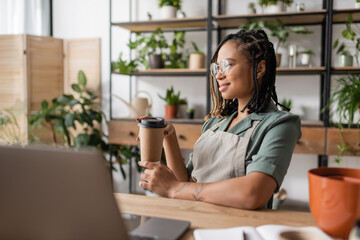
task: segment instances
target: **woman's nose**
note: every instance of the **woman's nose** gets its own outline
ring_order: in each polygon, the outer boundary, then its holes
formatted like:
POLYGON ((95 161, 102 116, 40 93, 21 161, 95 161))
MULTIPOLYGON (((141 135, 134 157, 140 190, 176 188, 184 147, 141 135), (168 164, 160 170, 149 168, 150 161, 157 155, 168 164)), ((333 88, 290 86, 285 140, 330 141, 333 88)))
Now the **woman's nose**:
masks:
POLYGON ((216 79, 219 80, 221 80, 225 78, 225 75, 221 72, 223 71, 218 71, 217 76, 216 74, 216 79))

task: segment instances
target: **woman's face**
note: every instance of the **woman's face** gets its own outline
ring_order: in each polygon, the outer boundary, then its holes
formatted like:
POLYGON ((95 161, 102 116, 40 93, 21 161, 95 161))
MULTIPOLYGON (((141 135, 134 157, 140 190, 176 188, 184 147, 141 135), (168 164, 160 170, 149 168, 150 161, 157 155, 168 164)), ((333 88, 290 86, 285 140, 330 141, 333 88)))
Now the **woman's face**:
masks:
POLYGON ((228 41, 219 50, 216 64, 219 66, 222 60, 226 59, 230 65, 227 74, 223 74, 220 70, 216 76, 216 79, 218 83, 219 91, 221 92, 223 99, 232 99, 236 98, 242 101, 247 101, 251 98, 253 89, 252 72, 252 67, 245 56, 239 53, 234 42, 228 41))

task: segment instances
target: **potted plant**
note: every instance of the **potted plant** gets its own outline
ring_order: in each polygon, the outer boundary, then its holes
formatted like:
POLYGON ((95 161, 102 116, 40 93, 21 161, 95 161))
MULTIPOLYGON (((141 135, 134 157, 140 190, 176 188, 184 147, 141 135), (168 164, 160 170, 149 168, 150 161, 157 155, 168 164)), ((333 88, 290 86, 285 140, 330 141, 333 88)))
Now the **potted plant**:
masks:
POLYGON ((172 85, 171 88, 166 90, 166 94, 163 98, 162 96, 158 94, 159 97, 166 102, 165 111, 165 117, 163 118, 168 119, 177 118, 178 108, 180 104, 186 104, 186 99, 180 99, 180 90, 176 95, 172 85))
POLYGON ((311 50, 304 50, 299 52, 300 64, 303 66, 310 66, 311 64, 311 56, 315 55, 313 51, 311 50))
POLYGON ((39 127, 48 127, 52 130, 53 142, 56 144, 60 144, 72 147, 79 148, 93 146, 105 152, 109 149, 103 138, 105 136, 101 129, 101 123, 105 120, 103 112, 97 106, 94 101, 97 97, 90 91, 86 90, 87 79, 83 71, 78 71, 78 84, 72 84, 73 91, 77 93, 77 95, 65 94, 58 98, 53 99, 51 103, 45 100, 42 102, 40 110, 30 116, 29 120, 31 137, 31 141, 35 142, 39 140, 34 134, 34 130, 39 127))
POLYGON ((164 19, 172 18, 176 18, 177 9, 178 10, 182 9, 181 8, 181 0, 159 0, 159 6, 161 10, 161 18, 164 19))
POLYGON ((188 59, 187 55, 187 51, 184 50, 185 42, 185 31, 174 31, 174 37, 172 41, 171 40, 171 45, 167 45, 169 50, 170 50, 169 54, 166 54, 165 59, 165 68, 186 68, 187 64, 187 59, 188 59))
POLYGON ((120 74, 129 75, 133 72, 137 70, 138 63, 138 59, 133 60, 129 61, 126 61, 122 59, 122 53, 120 53, 120 55, 118 59, 118 61, 115 61, 111 63, 111 68, 112 72, 119 72, 120 74))
POLYGON ((146 68, 164 68, 164 60, 163 51, 168 48, 167 42, 163 34, 163 31, 159 28, 149 36, 144 36, 138 33, 137 36, 138 39, 135 41, 130 41, 128 45, 130 49, 137 49, 138 57, 138 61, 142 63, 146 68))
POLYGON ((290 99, 284 99, 279 103, 284 106, 281 106, 281 110, 284 111, 290 111, 292 107, 292 100, 290 99))
MULTIPOLYGON (((341 77, 335 81, 337 86, 330 99, 327 108, 335 104, 335 111, 339 119, 339 124, 341 125, 343 121, 347 122, 349 127, 354 124, 354 116, 357 111, 360 111, 360 75, 356 74, 350 74, 341 77)), ((358 124, 360 123, 360 119, 357 123, 358 124)))
POLYGON ((360 0, 356 0, 355 4, 355 8, 360 8, 360 0))
POLYGON ((255 2, 254 4, 254 2, 250 2, 248 5, 248 14, 256 14, 255 2))
POLYGON ((197 43, 192 42, 193 48, 194 46, 194 51, 191 52, 189 59, 189 69, 197 69, 204 68, 205 66, 205 57, 204 52, 199 49, 196 44, 197 43))
POLYGON ((293 2, 293 0, 259 0, 259 5, 263 7, 265 6, 265 13, 270 13, 268 14, 277 13, 284 11, 284 7, 285 5, 290 6, 293 2))
POLYGON ((281 55, 278 51, 278 50, 282 44, 283 45, 287 40, 289 36, 289 33, 292 32, 298 34, 310 34, 314 32, 308 30, 306 27, 302 26, 294 26, 286 28, 282 21, 279 19, 274 20, 276 21, 265 21, 253 19, 248 21, 248 22, 241 25, 240 28, 246 30, 246 31, 255 30, 264 30, 270 32, 269 34, 271 38, 275 38, 277 39, 277 43, 275 47, 276 60, 277 66, 278 68, 280 65, 281 59, 281 55))
POLYGON ((187 118, 189 119, 193 119, 194 117, 195 109, 193 108, 187 108, 186 113, 187 118))
POLYGON ((25 135, 21 130, 21 128, 18 120, 19 120, 21 114, 20 113, 24 111, 21 106, 21 108, 20 109, 17 105, 12 107, 0 110, 0 144, 4 144, 3 143, 11 145, 14 144, 21 144, 25 143, 25 135))
MULTIPOLYGON (((358 66, 359 65, 359 61, 360 41, 360 37, 356 38, 356 36, 360 34, 360 30, 357 28, 352 28, 353 19, 351 14, 349 14, 346 23, 346 27, 347 28, 342 31, 342 36, 343 38, 352 42, 355 44, 355 58, 357 62, 358 66)), ((336 53, 338 56, 338 66, 342 67, 347 66, 353 66, 353 57, 346 48, 344 41, 340 43, 339 39, 336 39, 333 46, 333 50, 337 48, 336 53)))

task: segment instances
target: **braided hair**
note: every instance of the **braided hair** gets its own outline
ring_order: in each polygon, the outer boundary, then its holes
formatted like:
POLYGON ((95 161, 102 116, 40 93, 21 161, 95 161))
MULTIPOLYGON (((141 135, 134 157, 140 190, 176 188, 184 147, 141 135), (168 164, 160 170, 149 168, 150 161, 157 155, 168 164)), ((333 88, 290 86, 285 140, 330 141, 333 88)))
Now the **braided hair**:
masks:
MULTIPOLYGON (((235 43, 240 54, 243 54, 252 65, 253 71, 253 92, 251 98, 241 111, 244 112, 247 108, 249 113, 259 113, 265 111, 271 99, 278 105, 284 107, 278 100, 275 88, 276 66, 276 59, 273 45, 269 40, 266 33, 262 30, 250 31, 241 30, 236 33, 227 35, 222 41, 217 48, 214 55, 211 60, 211 64, 217 61, 218 54, 220 49, 226 42, 231 41, 235 43), (257 76, 257 67, 261 60, 265 60, 266 71, 262 79, 262 82, 259 86, 257 76)), ((215 78, 211 75, 210 82, 211 98, 213 103, 211 111, 207 118, 210 116, 223 117, 228 116, 238 110, 238 103, 237 99, 223 99, 220 92, 218 90, 218 84, 215 78)))

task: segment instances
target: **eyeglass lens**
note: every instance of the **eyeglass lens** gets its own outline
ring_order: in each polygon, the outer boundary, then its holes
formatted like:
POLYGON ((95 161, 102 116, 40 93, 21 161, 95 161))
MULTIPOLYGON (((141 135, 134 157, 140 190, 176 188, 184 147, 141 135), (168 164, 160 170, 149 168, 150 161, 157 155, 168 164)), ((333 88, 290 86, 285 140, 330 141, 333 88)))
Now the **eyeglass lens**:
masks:
POLYGON ((215 64, 217 63, 212 63, 210 67, 210 71, 212 75, 212 76, 216 78, 217 75, 220 70, 222 74, 227 75, 229 71, 230 64, 229 63, 226 59, 223 59, 220 63, 220 65, 215 64))

